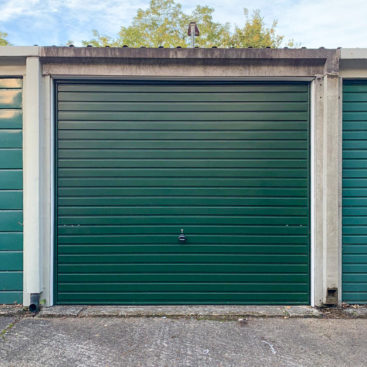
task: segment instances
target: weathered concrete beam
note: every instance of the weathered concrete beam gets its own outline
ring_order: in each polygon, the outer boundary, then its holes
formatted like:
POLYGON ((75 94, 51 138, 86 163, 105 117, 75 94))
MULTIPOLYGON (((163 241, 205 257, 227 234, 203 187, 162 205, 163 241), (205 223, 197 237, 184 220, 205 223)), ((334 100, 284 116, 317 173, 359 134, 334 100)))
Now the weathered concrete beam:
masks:
POLYGON ((318 49, 271 49, 265 48, 261 49, 249 48, 227 48, 229 49, 220 48, 133 48, 79 47, 40 47, 40 57, 45 58, 128 58, 138 59, 140 58, 169 59, 173 58, 196 59, 229 59, 233 58, 248 59, 326 59, 333 57, 335 53, 335 49, 326 49, 322 48, 318 49))
POLYGON ((301 70, 306 67, 313 67, 313 72, 318 73, 322 66, 322 73, 337 73, 339 69, 339 59, 337 50, 331 49, 255 49, 251 48, 237 49, 233 48, 229 49, 224 49, 214 48, 208 49, 200 48, 196 49, 188 48, 165 49, 153 48, 103 48, 83 47, 79 48, 71 47, 40 47, 40 57, 43 63, 82 63, 86 64, 107 63, 112 63, 136 65, 142 64, 147 65, 159 65, 163 67, 166 65, 190 65, 197 66, 201 65, 208 66, 224 65, 228 67, 233 66, 249 66, 253 65, 266 67, 269 66, 289 67, 301 70))

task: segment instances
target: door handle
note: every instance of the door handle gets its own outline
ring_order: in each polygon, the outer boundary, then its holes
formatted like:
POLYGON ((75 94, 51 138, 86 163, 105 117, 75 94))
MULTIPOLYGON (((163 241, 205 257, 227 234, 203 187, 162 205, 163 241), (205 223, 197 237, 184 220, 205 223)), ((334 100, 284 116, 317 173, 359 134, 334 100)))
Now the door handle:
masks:
POLYGON ((185 230, 181 229, 181 233, 178 237, 178 241, 181 243, 185 243, 187 240, 186 235, 185 237, 184 231, 185 230))

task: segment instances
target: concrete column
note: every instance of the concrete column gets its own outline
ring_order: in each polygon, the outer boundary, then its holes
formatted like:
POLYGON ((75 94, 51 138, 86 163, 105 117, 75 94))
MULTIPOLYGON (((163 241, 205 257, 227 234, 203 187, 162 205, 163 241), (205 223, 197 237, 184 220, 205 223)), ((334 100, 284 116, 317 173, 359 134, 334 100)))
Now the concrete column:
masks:
POLYGON ((312 166, 311 177, 312 196, 311 201, 311 218, 312 222, 311 225, 312 231, 311 235, 312 275, 312 283, 313 293, 312 291, 313 300, 311 300, 311 305, 319 305, 323 303, 323 259, 324 255, 323 242, 323 219, 324 211, 323 194, 324 190, 323 183, 323 178, 324 162, 323 158, 324 112, 324 80, 322 76, 318 76, 312 83, 312 98, 311 151, 312 166))
POLYGON ((314 83, 314 130, 313 162, 314 170, 313 185, 314 189, 313 204, 313 245, 314 305, 337 304, 340 297, 340 278, 341 266, 340 262, 341 244, 341 174, 340 170, 341 148, 341 122, 340 95, 341 91, 339 77, 335 74, 328 74, 317 77, 314 83))
POLYGON ((30 293, 41 293, 41 278, 42 274, 41 259, 41 238, 40 217, 41 213, 40 198, 40 135, 41 113, 41 67, 38 57, 28 57, 26 63, 26 75, 24 81, 24 94, 23 111, 24 115, 23 126, 23 198, 24 232, 24 279, 23 304, 27 306, 30 302, 30 293))
POLYGON ((340 291, 340 279, 339 275, 340 267, 340 253, 341 249, 340 238, 341 225, 340 214, 340 181, 339 160, 341 156, 340 151, 341 147, 340 142, 341 137, 340 124, 340 84, 338 75, 327 75, 325 78, 324 89, 326 98, 324 98, 324 163, 324 209, 325 213, 324 218, 324 269, 324 303, 333 304, 338 302, 340 291))
POLYGON ((40 206, 41 204, 42 252, 42 266, 43 270, 42 285, 42 301, 44 305, 49 306, 53 304, 53 245, 54 247, 53 230, 54 192, 53 188, 54 180, 53 142, 54 138, 53 123, 53 91, 51 76, 47 75, 42 77, 42 110, 44 114, 41 123, 40 139, 42 162, 40 169, 40 173, 41 181, 40 185, 42 196, 40 206))

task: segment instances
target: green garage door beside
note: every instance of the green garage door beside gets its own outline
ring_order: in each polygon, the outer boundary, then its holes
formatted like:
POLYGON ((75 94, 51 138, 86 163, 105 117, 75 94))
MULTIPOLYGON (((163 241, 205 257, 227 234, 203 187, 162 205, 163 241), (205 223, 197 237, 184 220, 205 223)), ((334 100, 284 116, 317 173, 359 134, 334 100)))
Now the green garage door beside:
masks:
POLYGON ((343 282, 342 286, 343 301, 349 303, 367 303, 367 81, 344 81, 343 90, 343 257, 343 282))
POLYGON ((57 304, 306 304, 310 303, 309 172, 309 87, 307 83, 180 82, 61 82, 57 82, 57 145, 56 266, 55 295, 57 304), (184 243, 177 241, 182 229, 187 239, 184 243))
POLYGON ((0 304, 22 303, 23 275, 22 276, 23 264, 23 258, 22 254, 23 246, 23 218, 22 214, 23 202, 22 159, 22 79, 16 78, 0 78, 0 304))

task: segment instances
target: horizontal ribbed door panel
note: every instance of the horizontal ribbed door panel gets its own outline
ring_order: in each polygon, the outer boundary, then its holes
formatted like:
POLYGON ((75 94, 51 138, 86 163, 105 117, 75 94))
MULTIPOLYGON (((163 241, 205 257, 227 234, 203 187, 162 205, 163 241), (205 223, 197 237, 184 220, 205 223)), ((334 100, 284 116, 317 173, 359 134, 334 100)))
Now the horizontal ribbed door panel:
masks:
POLYGON ((4 78, 0 77, 0 304, 22 303, 23 299, 23 195, 22 154, 22 78, 4 78))
POLYGON ((367 81, 344 81, 343 86, 343 238, 343 246, 342 265, 343 271, 342 298, 345 303, 367 303, 367 81))
POLYGON ((57 207, 56 302, 62 304, 309 304, 309 92, 307 83, 167 82, 57 82, 57 207), (177 240, 182 228, 188 241, 182 244, 177 240))

